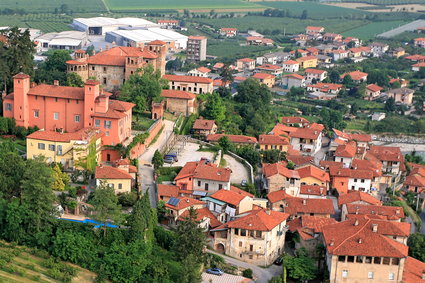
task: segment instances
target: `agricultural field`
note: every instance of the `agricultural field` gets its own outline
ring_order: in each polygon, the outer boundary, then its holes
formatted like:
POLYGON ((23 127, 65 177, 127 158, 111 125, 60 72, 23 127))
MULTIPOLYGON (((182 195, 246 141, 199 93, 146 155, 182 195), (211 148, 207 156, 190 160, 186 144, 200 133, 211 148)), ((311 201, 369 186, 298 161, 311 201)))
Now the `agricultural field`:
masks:
POLYGON ((72 21, 72 17, 64 15, 48 14, 28 14, 23 16, 15 15, 0 15, 0 26, 17 26, 21 28, 32 28, 39 29, 46 33, 49 32, 58 32, 72 29, 68 26, 72 21))
POLYGON ((305 9, 308 13, 308 17, 317 19, 332 18, 338 18, 342 16, 346 17, 353 15, 365 15, 369 13, 355 9, 333 6, 316 3, 308 2, 286 2, 276 1, 274 2, 257 2, 265 6, 282 10, 290 10, 294 16, 300 16, 305 9))
POLYGON ((363 40, 368 40, 373 38, 378 34, 388 31, 401 25, 406 24, 406 22, 402 21, 385 21, 383 22, 373 22, 360 27, 358 27, 342 33, 343 36, 350 36, 357 37, 363 40))
POLYGON ((303 20, 294 18, 280 18, 274 17, 252 16, 244 16, 246 17, 211 19, 196 19, 197 22, 203 23, 212 26, 217 29, 223 27, 234 27, 239 29, 240 31, 245 32, 250 29, 254 29, 260 32, 275 30, 279 30, 282 35, 285 31, 288 34, 293 34, 303 32, 305 31, 305 27, 309 25, 320 25, 326 28, 326 31, 338 33, 342 33, 357 27, 362 26, 370 22, 363 20, 346 20, 342 21, 338 19, 321 20, 319 23, 315 20, 307 19, 303 20))
POLYGON ((29 283, 34 282, 74 282, 83 283, 94 282, 96 278, 96 274, 71 264, 62 262, 56 260, 45 252, 25 247, 13 245, 0 240, 0 282, 16 283, 21 282, 29 283))
POLYGON ((56 8, 60 11, 62 5, 66 5, 66 7, 62 7, 71 10, 75 13, 76 12, 102 12, 107 11, 105 7, 102 0, 0 0, 0 10, 9 9, 15 10, 20 8, 26 12, 47 13, 54 13, 56 8))
POLYGON ((339 0, 342 2, 364 3, 368 4, 377 5, 393 5, 412 4, 423 4, 423 0, 339 0))
POLYGON ((105 0, 106 4, 111 11, 154 10, 159 10, 170 9, 181 10, 185 9, 194 10, 204 10, 206 12, 212 9, 218 9, 222 10, 229 9, 240 10, 260 9, 265 8, 260 5, 254 3, 241 0, 218 0, 214 1, 204 0, 159 0, 155 1, 145 0, 105 0))

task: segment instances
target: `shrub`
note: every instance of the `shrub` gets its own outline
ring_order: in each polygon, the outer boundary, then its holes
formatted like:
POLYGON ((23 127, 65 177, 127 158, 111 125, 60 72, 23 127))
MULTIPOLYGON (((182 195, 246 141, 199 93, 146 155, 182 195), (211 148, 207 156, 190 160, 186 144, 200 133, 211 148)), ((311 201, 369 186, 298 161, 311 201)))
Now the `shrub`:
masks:
POLYGON ((131 192, 127 193, 123 193, 118 196, 118 201, 123 207, 127 207, 134 206, 137 200, 137 194, 134 192, 131 192))
POLYGON ((252 269, 245 269, 242 273, 243 276, 247 278, 251 278, 252 280, 253 276, 253 272, 252 269))

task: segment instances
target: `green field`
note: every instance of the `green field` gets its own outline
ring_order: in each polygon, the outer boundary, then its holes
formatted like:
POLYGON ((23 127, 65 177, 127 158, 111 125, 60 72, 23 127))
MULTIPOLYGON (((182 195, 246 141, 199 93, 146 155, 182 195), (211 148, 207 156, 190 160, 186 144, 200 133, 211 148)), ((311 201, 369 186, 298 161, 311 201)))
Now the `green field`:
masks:
POLYGON ((402 21, 385 21, 383 22, 376 22, 370 23, 360 27, 358 27, 342 33, 343 36, 350 36, 357 37, 361 39, 366 40, 373 38, 378 34, 390 30, 399 26, 400 25, 406 24, 406 22, 402 21))
POLYGON ((49 12, 53 13, 56 9, 60 10, 60 9, 63 4, 67 5, 67 8, 75 13, 76 12, 102 12, 106 11, 106 9, 102 1, 103 0, 0 0, 0 10, 4 10, 6 8, 15 10, 18 9, 22 9, 26 12, 48 13, 49 12))
POLYGON ((228 27, 233 27, 238 28, 241 32, 254 29, 260 32, 267 30, 272 30, 276 29, 281 31, 281 33, 285 32, 291 34, 303 32, 305 31, 305 27, 311 25, 320 25, 326 28, 326 31, 338 33, 342 33, 351 29, 365 25, 369 21, 359 20, 346 20, 342 21, 338 19, 323 20, 319 22, 316 20, 307 19, 305 20, 290 18, 264 17, 262 16, 245 16, 247 17, 211 19, 196 19, 196 21, 210 25, 215 28, 228 27))
POLYGON ((342 16, 346 17, 347 16, 364 14, 365 16, 369 12, 364 12, 359 10, 339 7, 309 2, 281 2, 277 1, 275 2, 258 2, 262 4, 262 5, 282 10, 289 10, 295 16, 300 16, 305 9, 309 17, 318 18, 337 18, 342 16))
POLYGON ((4 15, 0 16, 0 26, 17 26, 23 28, 33 28, 42 30, 44 32, 55 32, 67 30, 72 30, 68 25, 72 22, 72 17, 64 15, 46 14, 29 14, 21 16, 17 15, 4 15))
POLYGON ((241 0, 218 0, 214 1, 204 0, 159 0, 155 1, 145 0, 105 0, 106 3, 109 9, 113 11, 146 10, 176 9, 180 10, 184 9, 197 10, 226 9, 240 9, 261 8, 265 8, 255 3, 249 2, 241 0))
POLYGON ((422 0, 339 0, 342 2, 348 2, 363 3, 377 5, 393 5, 412 4, 424 4, 424 1, 422 0))

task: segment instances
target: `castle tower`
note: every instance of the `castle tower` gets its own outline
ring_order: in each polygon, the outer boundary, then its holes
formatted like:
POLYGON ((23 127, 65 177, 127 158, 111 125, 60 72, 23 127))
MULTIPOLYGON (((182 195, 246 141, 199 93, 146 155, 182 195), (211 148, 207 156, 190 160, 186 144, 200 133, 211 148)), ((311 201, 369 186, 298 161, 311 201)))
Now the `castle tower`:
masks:
POLYGON ((158 40, 154 40, 156 41, 149 42, 148 45, 148 50, 151 52, 155 53, 158 57, 156 61, 156 66, 155 66, 157 70, 160 70, 161 74, 161 76, 165 74, 166 56, 168 49, 167 45, 165 42, 158 40))
POLYGON ((87 80, 84 87, 85 88, 84 93, 85 91, 84 102, 84 127, 93 127, 93 120, 91 116, 95 111, 95 99, 99 96, 100 84, 98 81, 94 80, 87 80))
POLYGON ((27 128, 29 126, 28 99, 28 93, 30 89, 30 76, 26 74, 21 73, 13 76, 14 84, 14 96, 13 111, 17 126, 22 126, 27 128))

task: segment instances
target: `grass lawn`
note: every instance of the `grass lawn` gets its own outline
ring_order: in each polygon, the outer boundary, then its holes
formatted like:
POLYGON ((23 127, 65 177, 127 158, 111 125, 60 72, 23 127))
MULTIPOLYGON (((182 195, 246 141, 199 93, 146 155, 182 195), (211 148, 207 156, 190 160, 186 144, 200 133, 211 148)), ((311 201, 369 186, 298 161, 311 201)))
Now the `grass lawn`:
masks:
POLYGON ((401 21, 383 21, 381 22, 373 22, 360 27, 358 27, 342 33, 343 36, 350 36, 357 37, 361 39, 366 40, 374 38, 376 35, 392 29, 397 27, 406 23, 407 22, 401 21))
POLYGON ((349 104, 357 104, 360 109, 367 110, 377 111, 378 110, 382 110, 384 109, 384 105, 385 104, 374 101, 367 101, 363 99, 355 99, 345 98, 344 101, 344 103, 349 104))
POLYGON ((157 184, 161 184, 163 182, 172 182, 182 168, 183 167, 163 167, 158 170, 159 175, 156 182, 157 184))
POLYGON ((134 115, 133 118, 133 130, 142 131, 147 131, 152 125, 155 121, 144 115, 134 115))
POLYGON ((120 11, 121 10, 151 10, 172 9, 181 10, 186 9, 195 10, 206 9, 204 10, 219 9, 238 9, 259 8, 263 8, 263 7, 255 3, 238 0, 218 0, 214 1, 202 0, 160 0, 156 1, 142 0, 105 0, 108 7, 112 10, 120 11))
POLYGON ((357 119, 349 121, 344 121, 348 124, 347 125, 346 129, 349 130, 356 130, 363 131, 365 127, 367 120, 362 120, 357 119))

